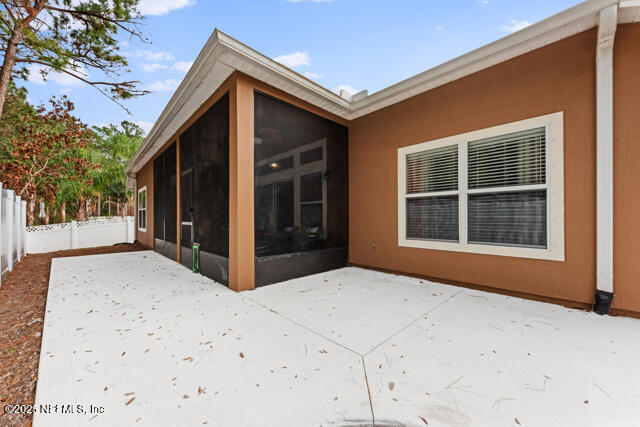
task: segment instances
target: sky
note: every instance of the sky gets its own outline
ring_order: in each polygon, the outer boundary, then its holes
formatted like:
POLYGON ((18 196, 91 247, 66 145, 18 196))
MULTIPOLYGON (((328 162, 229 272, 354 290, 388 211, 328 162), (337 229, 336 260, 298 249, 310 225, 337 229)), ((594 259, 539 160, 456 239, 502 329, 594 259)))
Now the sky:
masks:
MULTIPOLYGON (((142 31, 151 43, 144 43, 121 36, 120 50, 128 59, 131 72, 120 76, 127 80, 139 80, 144 88, 153 92, 137 99, 124 101, 129 113, 91 87, 63 74, 51 74, 44 82, 38 72, 32 72, 30 81, 21 83, 29 90, 29 101, 35 104, 45 103, 51 96, 66 94, 76 105, 75 115, 90 125, 117 124, 124 120, 136 122, 148 132, 211 34, 217 28, 256 50, 289 66, 327 88, 336 91, 343 89, 352 92, 367 89, 370 94, 489 43, 577 4, 579 0, 226 0, 141 0, 139 9, 145 16, 142 31)), ((98 74, 86 69, 90 77, 98 74)))

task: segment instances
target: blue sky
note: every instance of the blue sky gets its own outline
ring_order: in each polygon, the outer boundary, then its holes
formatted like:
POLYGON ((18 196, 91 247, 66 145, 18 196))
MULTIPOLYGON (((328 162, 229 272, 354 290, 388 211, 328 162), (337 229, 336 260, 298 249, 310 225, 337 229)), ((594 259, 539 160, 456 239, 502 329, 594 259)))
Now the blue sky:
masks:
POLYGON ((579 3, 579 0, 276 0, 141 0, 140 10, 147 16, 143 31, 151 40, 151 44, 123 40, 121 51, 127 55, 132 72, 122 78, 139 80, 154 93, 125 102, 132 115, 90 87, 81 85, 64 75, 53 75, 44 83, 37 72, 24 85, 28 88, 30 101, 34 103, 44 102, 53 95, 67 94, 76 105, 76 115, 90 125, 117 123, 123 120, 136 121, 148 131, 215 27, 268 56, 276 58, 332 90, 344 87, 374 92, 504 36, 579 3))

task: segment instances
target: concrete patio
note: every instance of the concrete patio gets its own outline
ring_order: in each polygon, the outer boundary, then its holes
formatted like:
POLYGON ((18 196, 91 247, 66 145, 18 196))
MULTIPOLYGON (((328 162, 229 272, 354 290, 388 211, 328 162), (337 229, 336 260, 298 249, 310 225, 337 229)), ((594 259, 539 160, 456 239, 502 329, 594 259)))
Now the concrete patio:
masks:
POLYGON ((48 414, 36 413, 34 426, 111 425, 324 426, 387 425, 426 426, 640 426, 640 320, 602 316, 561 307, 355 268, 346 268, 238 294, 152 251, 53 259, 35 405, 60 405, 48 414), (73 405, 73 413, 63 414, 61 405, 73 405))

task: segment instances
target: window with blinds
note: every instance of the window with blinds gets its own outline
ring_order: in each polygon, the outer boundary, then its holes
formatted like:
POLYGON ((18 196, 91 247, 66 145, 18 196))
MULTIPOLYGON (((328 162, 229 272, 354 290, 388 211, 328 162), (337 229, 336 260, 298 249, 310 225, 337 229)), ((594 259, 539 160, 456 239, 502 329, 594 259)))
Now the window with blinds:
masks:
POLYGON ((408 149, 404 159, 404 210, 404 236, 406 240, 444 242, 456 243, 460 245, 484 245, 544 249, 548 247, 548 218, 549 190, 547 181, 548 131, 547 126, 534 126, 515 132, 503 133, 487 138, 450 138, 451 142, 440 142, 436 148, 417 150, 408 149))
POLYGON ((412 194, 456 190, 458 189, 458 145, 454 145, 407 155, 407 193, 412 194))
POLYGON ((407 216, 407 238, 432 240, 451 241, 457 242, 459 238, 459 228, 458 213, 459 209, 458 182, 458 145, 453 145, 407 155, 406 162, 407 190, 406 210, 407 216))
POLYGON ((468 243, 494 244, 541 248, 547 248, 546 139, 546 129, 542 127, 470 142, 468 144, 468 243))

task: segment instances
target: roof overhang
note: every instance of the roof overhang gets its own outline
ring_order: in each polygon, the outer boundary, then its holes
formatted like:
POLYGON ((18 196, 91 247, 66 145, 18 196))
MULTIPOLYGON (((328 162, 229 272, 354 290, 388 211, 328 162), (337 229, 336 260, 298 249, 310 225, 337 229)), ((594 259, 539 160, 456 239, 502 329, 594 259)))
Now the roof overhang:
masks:
POLYGON ((306 101, 343 118, 351 111, 351 102, 345 99, 298 73, 254 50, 216 29, 203 48, 189 71, 177 89, 127 168, 127 174, 136 174, 198 109, 202 104, 206 102, 233 72, 238 71, 278 88, 298 98, 306 101))
POLYGON ((254 50, 216 29, 205 45, 191 68, 163 111, 127 168, 127 175, 134 176, 220 86, 236 70, 347 120, 352 120, 495 65, 598 26, 599 12, 608 6, 619 4, 618 23, 640 22, 640 0, 588 0, 531 26, 368 96, 363 93, 349 99, 340 96, 298 73, 254 50))

